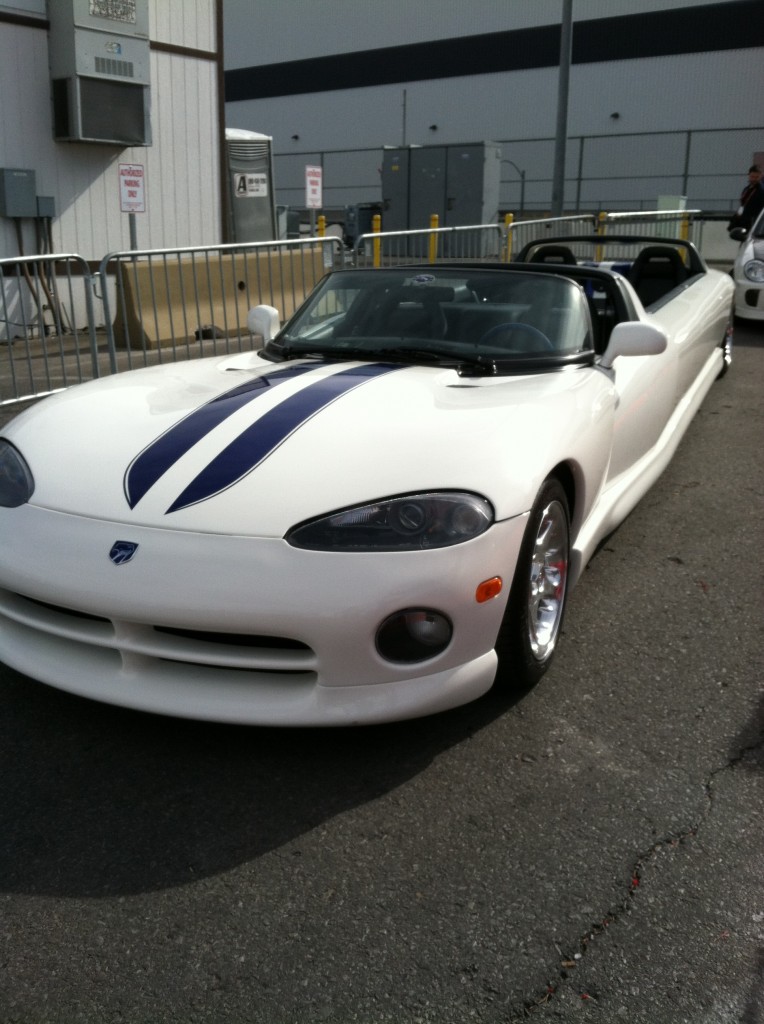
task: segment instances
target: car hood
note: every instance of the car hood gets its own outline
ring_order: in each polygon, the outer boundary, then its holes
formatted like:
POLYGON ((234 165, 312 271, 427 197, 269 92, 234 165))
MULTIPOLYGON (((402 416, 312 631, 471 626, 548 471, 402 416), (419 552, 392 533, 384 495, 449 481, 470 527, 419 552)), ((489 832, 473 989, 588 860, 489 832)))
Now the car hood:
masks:
POLYGON ((399 494, 438 489, 463 489, 483 494, 495 504, 498 519, 528 511, 542 470, 570 419, 593 407, 586 385, 590 369, 512 377, 462 378, 455 370, 430 366, 306 360, 276 364, 246 353, 239 356, 179 363, 125 373, 76 387, 43 402, 12 422, 4 434, 25 456, 36 482, 31 504, 61 512, 145 526, 277 538, 299 522, 343 507, 399 494))

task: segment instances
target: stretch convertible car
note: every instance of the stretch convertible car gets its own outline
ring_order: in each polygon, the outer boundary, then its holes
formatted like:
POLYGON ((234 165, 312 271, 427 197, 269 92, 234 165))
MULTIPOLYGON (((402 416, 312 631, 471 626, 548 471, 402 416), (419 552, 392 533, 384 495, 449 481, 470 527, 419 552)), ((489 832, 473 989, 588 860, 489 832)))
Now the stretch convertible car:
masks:
POLYGON ((542 675, 557 647, 567 596, 598 543, 626 516, 664 469, 708 390, 730 361, 731 277, 708 269, 694 247, 681 241, 580 238, 530 245, 513 264, 440 264, 330 272, 283 328, 271 306, 253 309, 249 324, 263 346, 251 352, 131 371, 80 386, 46 400, 13 420, 0 441, 0 653, 7 664, 37 680, 99 701, 184 717, 275 725, 330 725, 381 722, 432 713, 472 701, 495 684, 523 690, 542 675))

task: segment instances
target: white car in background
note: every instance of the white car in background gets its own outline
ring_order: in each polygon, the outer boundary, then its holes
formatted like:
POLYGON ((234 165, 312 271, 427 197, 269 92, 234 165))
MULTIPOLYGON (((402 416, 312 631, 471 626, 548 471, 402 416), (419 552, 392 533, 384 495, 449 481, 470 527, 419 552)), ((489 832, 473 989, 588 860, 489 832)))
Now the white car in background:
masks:
POLYGON ((764 320, 764 211, 762 211, 749 231, 743 228, 735 228, 730 231, 730 236, 741 243, 733 268, 733 276, 735 284, 735 316, 745 319, 756 320, 764 320))
POLYGON ((519 693, 541 677, 557 649, 567 597, 599 542, 623 520, 665 468, 710 387, 730 362, 733 285, 729 275, 708 269, 693 246, 679 240, 585 238, 535 242, 511 264, 432 264, 330 272, 283 328, 273 307, 256 307, 249 324, 264 343, 250 352, 134 370, 85 384, 47 399, 10 422, 0 441, 0 657, 30 678, 97 700, 175 716, 277 726, 370 724, 428 714, 470 702, 496 684, 519 693))

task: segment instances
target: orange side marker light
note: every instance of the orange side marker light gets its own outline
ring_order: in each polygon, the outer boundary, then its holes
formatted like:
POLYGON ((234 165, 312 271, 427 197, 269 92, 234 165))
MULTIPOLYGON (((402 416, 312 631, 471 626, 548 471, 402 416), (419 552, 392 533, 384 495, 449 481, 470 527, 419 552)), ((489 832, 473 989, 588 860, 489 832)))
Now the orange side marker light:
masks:
POLYGON ((475 596, 478 603, 483 603, 492 599, 501 592, 503 585, 502 577, 495 576, 480 583, 477 588, 475 596))

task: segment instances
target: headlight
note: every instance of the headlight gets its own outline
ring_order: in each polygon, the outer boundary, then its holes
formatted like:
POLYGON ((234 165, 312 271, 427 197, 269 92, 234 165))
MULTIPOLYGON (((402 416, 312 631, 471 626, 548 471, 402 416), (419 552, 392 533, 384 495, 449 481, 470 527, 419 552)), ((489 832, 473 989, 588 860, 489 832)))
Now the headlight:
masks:
POLYGON ((17 450, 7 441, 0 439, 0 506, 9 507, 17 507, 27 502, 33 493, 34 487, 34 481, 31 473, 26 463, 17 450))
POLYGON ((761 284, 764 283, 764 260, 753 259, 745 264, 743 271, 745 275, 750 281, 761 284))
POLYGON ((400 496, 337 512, 296 526, 286 536, 287 542, 296 547, 315 550, 348 551, 401 551, 436 548, 458 544, 478 536, 490 527, 494 520, 493 508, 487 500, 474 494, 459 492, 439 492, 400 496))

